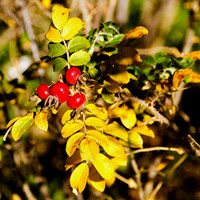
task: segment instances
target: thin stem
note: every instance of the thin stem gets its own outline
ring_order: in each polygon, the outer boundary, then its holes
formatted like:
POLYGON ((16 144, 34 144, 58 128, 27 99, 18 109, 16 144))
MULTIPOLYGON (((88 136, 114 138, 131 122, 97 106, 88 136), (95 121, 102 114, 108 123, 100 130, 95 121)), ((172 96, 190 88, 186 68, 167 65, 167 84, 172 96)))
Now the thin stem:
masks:
POLYGON ((67 45, 65 40, 63 38, 63 42, 66 50, 67 62, 67 66, 69 70, 70 66, 70 65, 68 61, 69 59, 69 53, 67 45))

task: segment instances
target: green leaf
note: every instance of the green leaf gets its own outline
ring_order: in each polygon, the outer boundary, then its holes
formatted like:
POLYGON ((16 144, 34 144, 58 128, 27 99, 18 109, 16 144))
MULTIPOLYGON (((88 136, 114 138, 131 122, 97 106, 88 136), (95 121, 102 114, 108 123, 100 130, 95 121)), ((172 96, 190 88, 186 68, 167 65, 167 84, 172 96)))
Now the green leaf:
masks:
POLYGON ((64 46, 65 45, 63 45, 59 43, 49 43, 48 45, 49 51, 48 56, 50 56, 52 58, 60 56, 64 54, 65 54, 66 50, 64 46))
POLYGON ((68 50, 70 53, 81 50, 82 49, 86 49, 90 47, 90 43, 89 42, 85 37, 81 36, 77 36, 73 38, 68 42, 68 50))
POLYGON ((78 51, 74 53, 69 57, 69 61, 70 65, 77 66, 85 65, 86 64, 90 61, 90 54, 88 52, 81 50, 78 51))
POLYGON ((58 57, 58 58, 53 59, 53 69, 55 72, 60 70, 66 67, 67 65, 67 61, 63 58, 58 57))
POLYGON ((34 113, 30 113, 26 115, 27 116, 22 117, 15 122, 12 128, 11 132, 12 136, 15 141, 19 140, 23 134, 24 133, 30 128, 34 121, 33 114, 34 113))
POLYGON ((115 101, 115 99, 114 94, 108 93, 102 93, 102 97, 105 102, 109 104, 113 104, 115 101))

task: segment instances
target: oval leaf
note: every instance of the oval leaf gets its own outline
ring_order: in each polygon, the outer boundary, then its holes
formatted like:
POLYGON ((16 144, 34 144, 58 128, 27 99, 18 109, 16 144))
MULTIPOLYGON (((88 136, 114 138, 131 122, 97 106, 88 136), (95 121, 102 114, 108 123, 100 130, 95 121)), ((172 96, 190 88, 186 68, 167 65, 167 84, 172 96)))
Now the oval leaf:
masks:
POLYGON ((82 163, 76 167, 72 173, 70 179, 70 183, 71 187, 75 189, 80 193, 84 190, 88 179, 89 172, 89 168, 87 164, 86 163, 82 163))
POLYGON ((95 127, 102 128, 106 126, 106 122, 96 117, 90 117, 86 119, 85 122, 86 125, 89 126, 95 127))
POLYGON ((55 72, 60 70, 66 67, 67 65, 67 61, 63 58, 59 57, 54 59, 53 60, 53 69, 55 72))
POLYGON ((115 176, 114 171, 115 173, 114 168, 112 162, 104 155, 100 153, 95 157, 95 158, 92 163, 93 163, 94 166, 101 176, 106 180, 112 179, 115 176))
POLYGON ((83 132, 79 132, 77 133, 76 133, 69 138, 67 142, 66 149, 66 153, 67 151, 68 156, 72 156, 75 151, 77 148, 82 139, 83 139, 85 135, 83 132))
POLYGON ((79 66, 87 64, 90 60, 90 54, 88 52, 81 50, 79 51, 78 51, 74 53, 70 56, 68 61, 71 65, 75 66, 79 66))
POLYGON ((57 29, 62 30, 66 24, 67 22, 70 10, 70 9, 64 7, 59 5, 55 5, 52 9, 52 20, 54 25, 57 29))
POLYGON ((143 135, 148 136, 154 138, 155 136, 153 131, 146 125, 139 125, 141 126, 137 126, 133 128, 133 130, 143 135))
POLYGON ((137 131, 133 130, 132 129, 129 133, 129 143, 135 148, 143 148, 143 140, 139 133, 137 131))
POLYGON ((65 49, 64 45, 63 45, 59 43, 49 43, 48 46, 49 51, 48 56, 52 58, 60 56, 66 53, 66 49, 65 49))
POLYGON ((61 132, 63 138, 67 138, 78 131, 83 128, 84 124, 81 120, 71 120, 67 122, 63 127, 61 131, 61 132))
POLYGON ((51 26, 50 27, 49 31, 45 34, 47 35, 45 35, 48 40, 55 43, 58 43, 62 41, 62 37, 61 36, 60 31, 51 26))
POLYGON ((88 161, 93 161, 96 156, 99 152, 99 146, 94 139, 88 138, 87 139, 83 139, 80 144, 80 148, 81 156, 82 159, 88 161))
POLYGON ((77 36, 73 38, 68 42, 68 50, 70 53, 81 50, 82 49, 86 49, 90 47, 90 43, 89 42, 85 37, 81 36, 77 36))
POLYGON ((117 137, 122 139, 126 141, 128 140, 128 134, 126 130, 126 129, 121 126, 116 122, 112 122, 114 123, 109 124, 104 128, 104 132, 117 137))
POLYGON ((43 110, 40 112, 36 113, 34 123, 35 121, 36 126, 40 129, 44 131, 47 131, 48 129, 48 122, 47 118, 48 116, 48 112, 47 110, 43 110))
POLYGON ((33 117, 33 113, 29 113, 29 114, 25 116, 18 119, 14 124, 11 131, 12 136, 15 141, 19 140, 23 134, 24 133, 30 128, 34 121, 33 117))
POLYGON ((85 24, 81 19, 74 17, 75 18, 70 18, 67 22, 62 31, 62 36, 65 40, 69 40, 71 39, 77 34, 84 28, 85 28, 86 25, 85 24))
POLYGON ((64 124, 68 121, 71 120, 71 115, 73 111, 74 110, 70 109, 66 111, 63 115, 61 121, 62 124, 64 124))

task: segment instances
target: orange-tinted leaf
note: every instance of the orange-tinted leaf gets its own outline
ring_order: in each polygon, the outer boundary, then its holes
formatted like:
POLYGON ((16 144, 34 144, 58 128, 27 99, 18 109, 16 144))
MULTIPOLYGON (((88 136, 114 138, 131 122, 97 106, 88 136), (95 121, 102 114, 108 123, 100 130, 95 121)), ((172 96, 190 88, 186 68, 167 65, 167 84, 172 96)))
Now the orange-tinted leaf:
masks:
POLYGON ((61 36, 60 31, 51 26, 50 27, 50 28, 48 32, 46 34, 46 38, 50 41, 56 43, 58 43, 62 41, 62 37, 61 36))
POLYGON ((64 7, 59 5, 55 5, 54 7, 53 5, 52 12, 52 20, 54 25, 58 30, 62 30, 66 24, 67 23, 70 10, 70 9, 64 7))
POLYGON ((36 113, 34 123, 35 121, 36 126, 40 129, 44 131, 47 131, 48 129, 48 119, 47 121, 48 114, 48 110, 45 109, 40 112, 36 113))
POLYGON ((63 127, 61 131, 62 137, 67 138, 70 136, 83 128, 84 124, 82 121, 77 119, 78 120, 73 120, 73 119, 69 121, 63 126, 63 127))
POLYGON ((128 140, 128 134, 125 128, 124 128, 116 122, 113 122, 109 124, 103 129, 105 133, 107 133, 114 136, 122 139, 126 141, 128 140))
POLYGON ((115 176, 114 173, 114 168, 112 162, 104 155, 100 153, 95 157, 95 158, 92 163, 93 163, 94 166, 101 176, 106 180, 108 180, 114 177, 115 176))
POLYGON ((70 184, 72 188, 77 189, 77 190, 80 194, 85 188, 88 178, 89 172, 89 168, 87 164, 86 163, 82 163, 76 167, 72 173, 70 179, 70 184))
POLYGON ((78 150, 77 149, 71 157, 67 157, 65 165, 65 170, 67 171, 69 169, 82 161, 80 154, 80 151, 78 150))
POLYGON ((195 60, 200 60, 200 50, 196 50, 198 51, 194 51, 187 54, 182 57, 186 58, 191 58, 195 60))
POLYGON ((68 155, 68 156, 72 156, 75 151, 79 145, 79 144, 84 137, 86 135, 82 132, 77 132, 79 133, 76 133, 69 138, 66 145, 66 151, 68 155))
POLYGON ((94 139, 88 138, 87 139, 83 139, 80 144, 80 148, 81 156, 82 159, 88 161, 93 161, 96 156, 99 152, 99 146, 94 139))

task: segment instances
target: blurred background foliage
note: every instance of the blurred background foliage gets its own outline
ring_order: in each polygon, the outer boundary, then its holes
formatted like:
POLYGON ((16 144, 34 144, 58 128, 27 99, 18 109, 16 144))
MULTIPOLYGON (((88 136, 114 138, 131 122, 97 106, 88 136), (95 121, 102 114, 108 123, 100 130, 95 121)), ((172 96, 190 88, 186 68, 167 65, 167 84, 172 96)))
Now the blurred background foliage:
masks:
MULTIPOLYGON (((17 116, 23 116, 32 105, 28 100, 40 82, 44 81, 50 84, 57 79, 58 74, 53 71, 51 65, 40 61, 40 57, 44 56, 48 53, 47 42, 44 36, 50 25, 50 14, 52 5, 58 3, 71 8, 71 16, 81 17, 87 24, 85 35, 90 30, 99 26, 99 22, 111 21, 120 26, 120 31, 124 33, 139 25, 145 26, 149 31, 149 35, 135 43, 136 47, 142 56, 153 55, 159 51, 165 51, 170 54, 177 56, 200 49, 200 0, 194 0, 84 0, 33 0, 7 0, 0 3, 0 121, 0 199, 10 199, 14 200, 27 199, 61 200, 72 199, 139 199, 137 190, 129 188, 125 183, 118 181, 110 188, 106 189, 105 193, 101 194, 88 188, 82 195, 75 197, 70 188, 68 178, 69 174, 64 171, 64 166, 66 157, 65 148, 65 142, 60 136, 59 128, 55 126, 50 127, 49 132, 45 133, 40 131, 35 127, 30 130, 29 134, 25 134, 20 141, 16 143, 8 136, 5 142, 3 141, 8 121, 17 116)), ((199 113, 200 88, 198 84, 193 84, 183 95, 179 106, 180 110, 175 119, 177 129, 170 127, 154 127, 156 134, 156 139, 145 139, 145 147, 164 146, 177 146, 183 148, 188 154, 180 155, 176 152, 156 151, 136 154, 135 158, 142 173, 142 179, 146 194, 151 199, 158 199, 162 200, 173 199, 187 200, 191 199, 200 200, 200 173, 199 150, 200 132, 199 113), (187 134, 191 134, 195 141, 188 143, 187 134)), ((130 178, 135 176, 128 165, 126 169, 119 169, 125 178, 130 178)), ((55 123, 60 120, 54 119, 55 123)))

